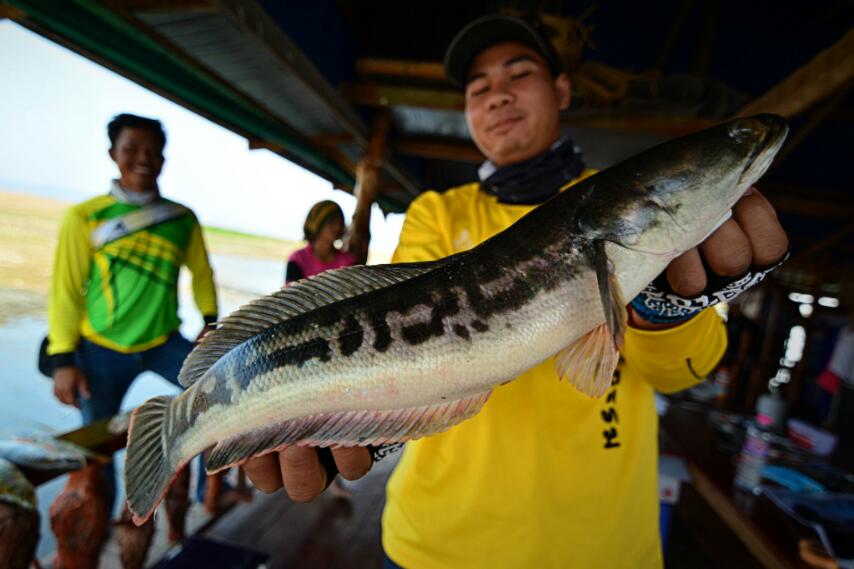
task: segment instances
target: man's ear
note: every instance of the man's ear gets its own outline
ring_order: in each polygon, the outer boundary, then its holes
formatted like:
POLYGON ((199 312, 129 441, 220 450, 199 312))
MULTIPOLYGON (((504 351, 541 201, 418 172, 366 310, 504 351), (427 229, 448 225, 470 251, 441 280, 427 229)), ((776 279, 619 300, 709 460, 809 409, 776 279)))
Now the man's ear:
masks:
POLYGON ((112 161, 116 162, 115 152, 114 148, 111 147, 108 151, 108 153, 112 161))
POLYGON ((571 101, 571 82, 569 76, 564 71, 555 78, 555 86, 557 91, 559 104, 559 109, 563 111, 569 108, 571 101))

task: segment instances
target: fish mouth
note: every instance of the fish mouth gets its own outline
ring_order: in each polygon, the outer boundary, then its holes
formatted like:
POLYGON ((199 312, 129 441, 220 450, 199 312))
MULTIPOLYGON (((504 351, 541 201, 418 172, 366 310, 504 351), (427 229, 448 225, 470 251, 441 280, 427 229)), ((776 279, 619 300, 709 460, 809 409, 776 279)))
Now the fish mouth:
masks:
POLYGON ((736 138, 742 136, 754 136, 758 139, 754 145, 741 176, 739 186, 744 188, 738 198, 758 179, 767 171, 786 138, 788 131, 787 121, 783 117, 772 114, 762 114, 744 119, 734 126, 730 135, 736 138))

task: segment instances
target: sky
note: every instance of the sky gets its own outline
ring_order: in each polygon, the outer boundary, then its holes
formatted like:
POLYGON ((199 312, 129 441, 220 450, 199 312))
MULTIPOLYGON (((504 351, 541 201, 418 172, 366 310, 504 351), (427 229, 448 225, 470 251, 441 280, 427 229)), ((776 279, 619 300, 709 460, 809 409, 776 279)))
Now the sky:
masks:
MULTIPOLYGON (((159 183, 162 194, 193 208, 203 224, 292 240, 302 239, 302 226, 309 207, 319 200, 332 199, 340 204, 348 220, 355 209, 355 198, 346 192, 334 190, 329 182, 266 150, 249 150, 245 139, 74 53, 7 20, 0 22, 0 76, 4 79, 0 94, 0 189, 43 195, 75 202, 106 192, 117 171, 107 153, 109 145, 105 127, 113 116, 124 111, 161 120, 167 132, 166 161, 159 183)), ((384 218, 376 205, 372 213, 372 249, 391 252, 396 244, 402 222, 401 214, 384 218)))

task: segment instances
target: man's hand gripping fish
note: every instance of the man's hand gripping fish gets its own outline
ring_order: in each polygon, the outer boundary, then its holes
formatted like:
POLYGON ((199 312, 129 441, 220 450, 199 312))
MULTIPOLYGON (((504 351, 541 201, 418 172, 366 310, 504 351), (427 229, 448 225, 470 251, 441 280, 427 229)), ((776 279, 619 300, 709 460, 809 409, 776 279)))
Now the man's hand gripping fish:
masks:
POLYGON ((125 474, 129 506, 138 524, 151 516, 177 470, 197 454, 213 446, 206 465, 211 473, 291 445, 330 446, 378 445, 436 434, 478 413, 493 389, 553 355, 559 373, 583 392, 597 398, 607 390, 619 356, 627 320, 626 304, 683 252, 699 244, 727 218, 735 202, 765 172, 786 136, 787 126, 780 116, 762 115, 737 120, 663 144, 589 178, 541 205, 504 231, 475 248, 434 262, 354 267, 327 272, 250 303, 226 318, 218 329, 208 334, 185 362, 179 380, 188 389, 178 396, 153 398, 135 411, 131 420, 125 474))

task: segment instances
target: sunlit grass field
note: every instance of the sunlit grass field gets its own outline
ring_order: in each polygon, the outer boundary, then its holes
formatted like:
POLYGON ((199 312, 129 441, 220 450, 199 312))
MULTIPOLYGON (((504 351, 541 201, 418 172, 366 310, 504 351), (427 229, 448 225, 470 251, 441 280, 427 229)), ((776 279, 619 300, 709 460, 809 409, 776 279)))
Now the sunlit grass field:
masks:
MULTIPOLYGON (((50 198, 0 190, 0 322, 25 314, 37 313, 45 310, 50 283, 55 245, 62 216, 71 203, 50 198)), ((284 261, 292 250, 302 246, 301 242, 284 240, 209 227, 204 229, 205 239, 210 253, 256 258, 274 259, 284 261)))

